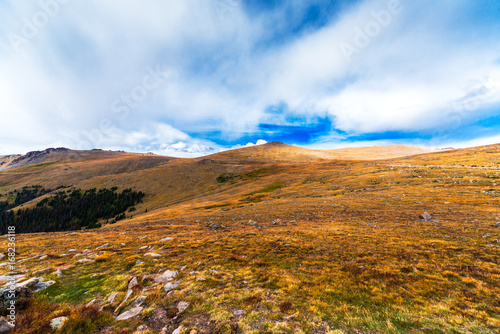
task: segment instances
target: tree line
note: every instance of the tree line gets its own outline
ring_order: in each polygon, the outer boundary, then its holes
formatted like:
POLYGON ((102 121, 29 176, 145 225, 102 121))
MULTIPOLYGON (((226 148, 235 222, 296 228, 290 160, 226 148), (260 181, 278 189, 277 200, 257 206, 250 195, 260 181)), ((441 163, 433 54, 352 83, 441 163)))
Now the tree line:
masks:
POLYGON ((14 209, 18 206, 50 192, 38 186, 24 188, 17 192, 14 202, 0 201, 0 233, 6 233, 8 226, 15 226, 18 233, 50 232, 97 228, 101 226, 100 220, 113 223, 120 219, 124 219, 126 210, 141 202, 145 194, 128 188, 119 193, 116 187, 109 189, 72 190, 60 191, 42 200, 34 207, 19 209, 14 209))

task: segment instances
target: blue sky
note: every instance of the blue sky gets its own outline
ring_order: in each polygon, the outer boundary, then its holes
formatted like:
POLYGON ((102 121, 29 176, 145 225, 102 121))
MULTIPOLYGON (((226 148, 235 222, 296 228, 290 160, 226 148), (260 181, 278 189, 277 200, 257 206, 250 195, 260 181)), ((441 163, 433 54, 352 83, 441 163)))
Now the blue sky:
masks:
POLYGON ((109 0, 52 0, 28 1, 3 0, 0 7, 0 154, 20 153, 50 147, 64 146, 76 149, 102 148, 188 157, 208 154, 232 148, 275 141, 315 148, 331 148, 399 143, 431 147, 461 147, 500 142, 500 6, 497 1, 431 0, 412 1, 404 0, 337 1, 317 0, 260 1, 254 0, 151 0, 146 2, 109 0))

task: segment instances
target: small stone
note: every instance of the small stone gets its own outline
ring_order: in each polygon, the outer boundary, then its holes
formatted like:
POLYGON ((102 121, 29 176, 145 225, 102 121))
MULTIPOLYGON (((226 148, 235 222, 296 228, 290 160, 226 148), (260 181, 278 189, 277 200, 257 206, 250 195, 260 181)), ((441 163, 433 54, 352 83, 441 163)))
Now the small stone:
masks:
POLYGON ((182 325, 180 326, 175 330, 171 333, 173 334, 180 334, 182 331, 184 327, 182 325))
POLYGON ((499 227, 500 229, 500 222, 496 222, 493 226, 494 227, 499 227))
POLYGON ((147 253, 143 255, 146 257, 161 257, 161 254, 156 253, 152 252, 151 253, 147 253))
POLYGON ((94 260, 93 260, 87 258, 83 258, 85 259, 81 259, 76 262, 81 263, 93 263, 96 261, 94 260))
POLYGON ((143 246, 138 249, 141 250, 148 248, 150 246, 143 246))
POLYGON ((64 277, 64 275, 61 269, 58 269, 52 274, 58 276, 60 278, 64 277))
POLYGON ((99 250, 107 247, 110 245, 107 243, 103 245, 96 248, 96 250, 99 250))
POLYGON ((199 333, 195 330, 191 330, 189 334, 197 334, 199 333))
POLYGON ((39 260, 46 260, 48 257, 48 255, 43 255, 39 257, 39 260))
POLYGON ((162 239, 161 238, 160 242, 170 241, 174 239, 171 237, 167 237, 162 239))
POLYGON ((141 296, 140 296, 131 304, 136 307, 140 306, 144 303, 147 298, 148 297, 143 295, 141 296))
POLYGON ((202 277, 197 277, 196 280, 199 281, 206 281, 206 279, 202 277))
POLYGON ((175 282, 173 283, 169 282, 165 284, 163 288, 165 292, 168 292, 176 288, 180 285, 180 282, 175 282))
POLYGON ((138 332, 146 331, 148 328, 148 326, 144 324, 144 325, 139 326, 136 330, 138 332))
POLYGON ((5 318, 1 317, 0 318, 0 334, 6 334, 11 332, 15 327, 15 326, 8 322, 5 318))
POLYGON ((423 214, 419 215, 419 218, 423 220, 428 221, 432 220, 432 216, 429 213, 425 212, 423 214))
POLYGON ((180 301, 177 306, 177 308, 179 311, 179 313, 183 312, 185 310, 189 307, 190 303, 185 301, 180 301))
POLYGON ((141 307, 135 307, 137 308, 132 308, 132 309, 123 313, 116 318, 116 320, 120 321, 123 320, 128 320, 139 315, 142 312, 143 308, 141 307))
POLYGON ((166 282, 171 281, 176 277, 178 276, 178 271, 173 271, 167 270, 161 275, 155 278, 154 281, 157 283, 162 283, 166 282))
POLYGON ((85 307, 88 308, 89 308, 95 305, 97 300, 95 299, 91 300, 91 301, 87 303, 85 307))
POLYGON ((99 276, 96 274, 94 274, 90 276, 90 279, 93 279, 99 276))
POLYGON ((34 289, 34 291, 35 293, 43 290, 51 286, 57 282, 53 281, 42 282, 43 278, 42 279, 39 283, 35 284, 34 289))
POLYGON ((137 277, 133 277, 129 282, 128 289, 131 290, 140 288, 137 277))
POLYGON ((112 293, 108 298, 108 302, 112 305, 114 305, 116 301, 116 298, 118 294, 116 293, 112 293))
POLYGON ((244 310, 237 310, 233 312, 233 314, 239 316, 239 315, 243 315, 245 313, 244 310))
POLYGON ((33 273, 33 275, 38 276, 46 273, 51 270, 49 269, 51 268, 49 268, 45 269, 39 270, 33 273))
POLYGON ((489 233, 487 233, 483 235, 482 238, 486 238, 490 236, 492 234, 489 233))
POLYGON ((59 318, 55 318, 50 321, 50 325, 53 330, 56 331, 60 329, 64 326, 65 322, 69 319, 66 317, 57 317, 59 318))
POLYGON ((79 251, 76 249, 71 249, 66 252, 68 253, 76 253, 79 251))

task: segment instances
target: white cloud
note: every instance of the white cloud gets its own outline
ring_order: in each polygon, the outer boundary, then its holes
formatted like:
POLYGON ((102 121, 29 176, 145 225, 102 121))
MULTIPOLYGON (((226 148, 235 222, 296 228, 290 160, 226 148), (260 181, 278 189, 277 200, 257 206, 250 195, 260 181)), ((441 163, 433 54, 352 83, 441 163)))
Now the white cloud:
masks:
MULTIPOLYGON (((235 1, 207 0, 128 2, 91 0, 84 2, 72 1, 58 9, 57 13, 17 54, 8 47, 9 32, 22 35, 23 27, 42 8, 36 3, 7 0, 0 7, 0 34, 3 38, 0 50, 0 153, 21 152, 51 146, 155 151, 171 155, 193 156, 216 152, 226 148, 209 141, 211 134, 230 142, 249 134, 259 137, 259 123, 266 118, 265 111, 269 106, 284 103, 296 114, 308 116, 329 114, 335 121, 335 127, 349 133, 426 130, 450 127, 450 118, 460 126, 481 115, 485 109, 500 105, 500 41, 485 28, 471 23, 462 25, 457 18, 466 17, 473 5, 465 0, 434 2, 427 0, 415 2, 401 1, 402 11, 391 15, 389 22, 348 60, 339 46, 346 44, 356 45, 355 36, 377 21, 374 14, 389 9, 389 0, 368 0, 345 8, 331 23, 320 29, 294 36, 285 42, 262 46, 262 42, 290 8, 300 12, 306 2, 294 0, 283 11, 263 16, 249 17, 244 6, 235 1), (139 92, 151 69, 159 69, 163 79, 143 96, 129 97, 139 92), (207 141, 193 138, 195 134, 207 134, 207 141)), ((330 140, 341 140, 333 135, 330 140)))

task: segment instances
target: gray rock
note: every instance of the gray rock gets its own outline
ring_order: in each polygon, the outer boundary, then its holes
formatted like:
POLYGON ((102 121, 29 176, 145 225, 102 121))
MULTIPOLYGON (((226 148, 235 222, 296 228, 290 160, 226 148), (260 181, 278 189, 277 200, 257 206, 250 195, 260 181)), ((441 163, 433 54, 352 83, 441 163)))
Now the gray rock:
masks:
POLYGON ((5 334, 9 333, 13 330, 15 326, 8 322, 5 318, 1 317, 0 318, 0 334, 5 334))
POLYGON ((13 276, 0 276, 0 285, 1 285, 13 282, 17 283, 25 277, 25 275, 17 275, 13 276))
POLYGON ((133 277, 130 281, 128 286, 128 290, 133 290, 135 288, 139 287, 139 285, 137 277, 133 277))
POLYGON ((147 298, 147 296, 141 295, 143 296, 139 296, 132 304, 134 307, 138 307, 142 305, 145 301, 147 298))
POLYGON ((175 282, 173 283, 169 282, 165 284, 163 288, 165 292, 168 292, 176 288, 180 285, 180 282, 175 282))
POLYGON ((243 315, 245 313, 244 310, 237 310, 233 312, 233 314, 239 316, 239 315, 243 315))
POLYGON ((93 263, 96 261, 94 260, 93 260, 87 258, 83 258, 85 259, 81 259, 76 262, 81 263, 93 263))
POLYGON ((179 312, 180 313, 187 309, 190 305, 190 303, 185 301, 180 301, 177 306, 177 308, 179 312))
POLYGON ((495 227, 499 227, 500 229, 500 222, 496 222, 493 226, 495 227))
POLYGON ((144 254, 145 257, 161 257, 161 254, 156 253, 152 252, 144 254))
POLYGON ((128 320, 139 315, 142 312, 143 308, 141 307, 135 307, 130 310, 123 313, 116 318, 116 320, 120 321, 121 320, 128 320))
POLYGON ((55 318, 50 321, 50 325, 52 329, 56 331, 62 328, 67 320, 69 318, 65 317, 57 317, 59 318, 55 318))
POLYGON ((154 281, 157 283, 162 283, 166 282, 171 281, 178 276, 178 271, 173 271, 167 270, 161 275, 155 278, 154 281))
POLYGON ((71 249, 66 252, 68 253, 76 253, 79 251, 76 249, 71 249))
POLYGON ((161 238, 160 242, 170 241, 174 239, 171 237, 167 237, 162 239, 161 238))
POLYGON ((115 293, 111 294, 108 298, 108 302, 112 305, 114 305, 116 301, 117 293, 115 293))
POLYGON ((171 333, 173 334, 180 334, 184 328, 182 325, 180 326, 171 333))
POLYGON ((35 284, 34 289, 34 291, 35 293, 43 290, 47 288, 56 283, 55 281, 49 281, 45 282, 41 281, 39 283, 35 284))
POLYGON ((58 276, 60 278, 64 277, 64 275, 61 269, 58 269, 52 274, 58 276))
POLYGON ((423 214, 419 215, 419 218, 426 221, 431 221, 432 219, 432 217, 429 213, 425 212, 423 214))

